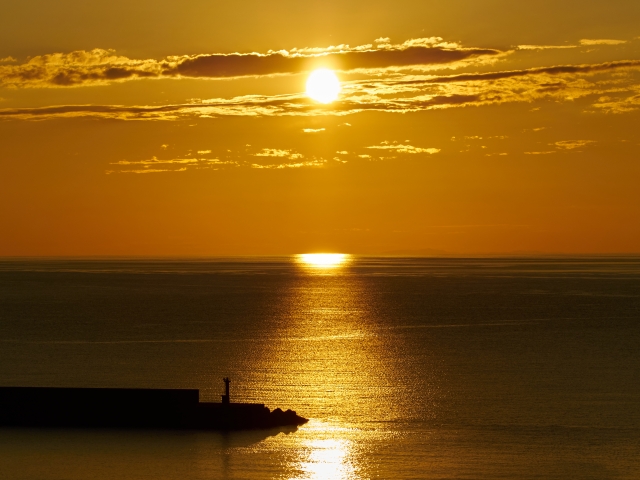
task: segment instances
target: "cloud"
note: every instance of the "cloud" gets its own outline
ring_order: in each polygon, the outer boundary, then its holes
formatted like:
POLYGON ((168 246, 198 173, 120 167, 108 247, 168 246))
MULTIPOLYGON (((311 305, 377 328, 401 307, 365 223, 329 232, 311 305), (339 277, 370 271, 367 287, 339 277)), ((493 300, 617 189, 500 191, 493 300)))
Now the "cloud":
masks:
POLYGON ((314 129, 310 128, 304 128, 303 131, 305 133, 317 133, 324 132, 325 130, 325 128, 314 129))
POLYGON ((640 60, 628 60, 598 64, 576 65, 562 65, 521 70, 500 71, 442 76, 408 76, 398 79, 371 81, 361 81, 359 86, 369 101, 385 99, 393 111, 415 111, 424 109, 447 108, 458 106, 496 104, 510 102, 531 102, 541 99, 552 99, 556 101, 569 101, 592 95, 602 95, 608 92, 615 92, 618 99, 612 104, 599 106, 613 113, 619 113, 637 108, 640 102, 637 73, 640 68, 640 60), (609 73, 615 73, 615 77, 605 77, 609 73), (403 103, 407 109, 402 108, 403 103))
POLYGON ((183 112, 192 105, 186 105, 177 106, 175 105, 153 106, 131 106, 109 105, 67 105, 33 108, 26 108, 6 109, 0 110, 0 117, 8 118, 12 117, 17 118, 30 119, 64 117, 70 118, 77 117, 91 117, 121 119, 160 119, 169 120, 178 118, 177 112, 183 112))
POLYGON ((175 62, 175 66, 165 69, 162 75, 207 78, 220 78, 300 73, 322 67, 331 68, 342 71, 387 69, 450 64, 474 58, 499 55, 503 52, 493 49, 463 48, 457 44, 443 42, 442 38, 432 37, 409 40, 401 44, 379 44, 377 49, 370 45, 364 45, 352 48, 346 45, 324 49, 295 49, 291 51, 270 51, 265 54, 254 53, 244 54, 206 54, 189 57, 171 57, 171 61, 175 62))
POLYGON ((600 97, 593 107, 607 113, 620 114, 626 113, 640 109, 640 85, 634 85, 629 91, 630 94, 624 96, 625 91, 621 97, 620 92, 611 92, 615 95, 600 97))
POLYGON ((565 141, 558 141, 553 144, 551 144, 562 150, 571 150, 583 147, 589 144, 595 143, 594 141, 586 140, 567 140, 565 141))
POLYGON ((327 160, 319 159, 313 159, 313 160, 302 162, 289 163, 275 164, 261 165, 263 164, 252 164, 250 168, 261 169, 284 169, 291 168, 314 167, 320 167, 325 166, 327 160))
POLYGON ((185 159, 175 159, 159 160, 154 156, 150 159, 146 160, 130 161, 126 160, 122 160, 110 164, 115 165, 147 165, 170 164, 186 164, 197 163, 198 159, 193 158, 185 159))
POLYGON ((627 40, 604 39, 580 39, 580 44, 585 46, 602 45, 618 45, 627 43, 627 40))
POLYGON ((626 61, 610 62, 598 64, 574 65, 563 65, 547 67, 539 67, 530 69, 466 74, 454 75, 442 77, 435 77, 426 81, 432 83, 447 83, 465 81, 493 80, 536 75, 586 74, 628 68, 636 68, 640 67, 640 60, 628 60, 626 61))
POLYGON ((536 50, 559 49, 570 49, 577 48, 581 46, 610 45, 608 46, 620 45, 628 42, 625 40, 601 39, 583 39, 579 41, 579 45, 518 45, 516 48, 519 50, 536 50))
POLYGON ((557 152, 555 151, 535 151, 531 152, 524 152, 524 154, 529 155, 543 155, 554 154, 557 152))
POLYGON ((285 157, 289 159, 299 159, 305 157, 299 153, 295 153, 290 150, 275 149, 269 148, 263 148, 262 151, 252 155, 259 157, 277 157, 281 158, 285 157))
POLYGON ((516 48, 519 50, 536 50, 559 49, 571 49, 578 47, 575 45, 564 45, 560 46, 556 45, 518 45, 516 48))
POLYGON ((0 63, 10 63, 17 62, 17 59, 11 56, 6 56, 8 57, 0 58, 0 63))
POLYGON ((120 170, 107 170, 105 174, 118 173, 149 173, 172 172, 182 172, 188 169, 209 169, 223 165, 233 165, 238 166, 237 162, 231 161, 222 161, 216 158, 212 159, 202 158, 183 158, 159 159, 155 156, 151 157, 153 158, 140 160, 122 160, 110 163, 110 165, 115 165, 121 168, 120 170), (165 168, 176 164, 180 168, 165 168), (144 169, 135 168, 143 165, 144 169))
POLYGON ((146 60, 135 60, 116 55, 114 50, 95 49, 90 51, 77 51, 66 54, 58 53, 43 55, 30 58, 27 62, 17 65, 0 65, 0 86, 23 87, 65 87, 83 85, 107 84, 112 82, 138 78, 153 78, 161 75, 164 63, 152 59, 146 60))
POLYGON ((225 160, 214 158, 176 158, 160 159, 155 156, 148 159, 136 160, 122 160, 109 163, 117 168, 104 171, 108 175, 118 173, 128 173, 141 174, 152 173, 183 172, 189 170, 218 170, 222 168, 280 169, 310 167, 322 167, 328 162, 321 158, 314 157, 308 160, 303 160, 304 155, 287 150, 264 149, 253 156, 276 158, 282 160, 294 160, 270 164, 247 163, 243 161, 225 160))
POLYGON ((437 148, 425 148, 415 147, 410 145, 398 144, 395 143, 391 144, 387 142, 384 142, 380 145, 365 147, 369 149, 387 150, 399 153, 415 154, 419 153, 423 153, 434 154, 440 152, 441 150, 437 148))
POLYGON ((197 151, 197 153, 203 155, 203 154, 207 154, 211 153, 211 150, 201 150, 197 151))
POLYGON ((122 173, 145 174, 151 173, 174 172, 184 172, 188 168, 184 167, 179 169, 145 169, 123 170, 116 171, 110 170, 105 171, 105 174, 122 173))
POLYGON ((224 116, 342 116, 369 111, 396 113, 415 112, 436 109, 500 104, 510 102, 533 102, 538 100, 569 101, 590 96, 599 98, 590 108, 609 113, 623 113, 640 108, 640 59, 598 64, 561 65, 520 70, 499 71, 441 76, 427 75, 399 75, 377 77, 372 79, 343 82, 343 92, 337 101, 326 105, 313 102, 302 93, 270 96, 264 95, 249 95, 225 99, 214 99, 182 104, 135 106, 101 105, 68 105, 33 108, 18 108, 0 109, 0 118, 31 119, 90 117, 130 120, 175 120, 185 118, 212 118, 224 116))
POLYGON ((26 63, 15 65, 0 65, 0 86, 43 88, 48 87, 68 87, 90 85, 99 85, 145 78, 179 78, 184 77, 218 79, 239 77, 295 74, 321 67, 331 68, 343 71, 415 68, 450 65, 455 66, 464 61, 478 61, 483 58, 494 57, 504 53, 494 49, 464 48, 457 44, 444 42, 440 37, 410 39, 402 44, 363 45, 354 47, 341 45, 324 48, 306 48, 255 53, 208 54, 173 56, 161 60, 149 59, 133 59, 116 55, 114 50, 99 49, 42 55, 31 58, 26 63))

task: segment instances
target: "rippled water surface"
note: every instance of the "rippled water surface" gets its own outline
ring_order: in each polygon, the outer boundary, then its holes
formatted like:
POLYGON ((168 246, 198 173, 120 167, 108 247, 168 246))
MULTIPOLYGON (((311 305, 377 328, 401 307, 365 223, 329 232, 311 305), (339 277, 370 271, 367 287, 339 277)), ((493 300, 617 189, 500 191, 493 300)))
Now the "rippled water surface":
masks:
POLYGON ((202 401, 218 401, 223 390, 222 377, 230 375, 232 400, 264 403, 271 407, 291 408, 312 420, 296 430, 218 433, 0 429, 0 479, 138 479, 595 478, 640 478, 640 258, 593 258, 481 259, 320 258, 282 257, 160 261, 144 260, 20 260, 0 262, 0 385, 33 386, 200 388, 202 401))

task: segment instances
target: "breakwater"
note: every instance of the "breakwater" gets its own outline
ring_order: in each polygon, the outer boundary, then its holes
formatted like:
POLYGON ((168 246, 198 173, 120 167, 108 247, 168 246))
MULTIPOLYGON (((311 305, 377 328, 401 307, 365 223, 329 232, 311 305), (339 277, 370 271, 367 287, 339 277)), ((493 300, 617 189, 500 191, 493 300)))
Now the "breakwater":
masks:
POLYGON ((208 403, 199 401, 199 389, 141 389, 85 388, 21 387, 0 387, 0 426, 67 428, 154 428, 200 430, 229 430, 260 429, 303 424, 308 421, 291 410, 284 411, 278 408, 272 411, 263 404, 235 403, 208 403))

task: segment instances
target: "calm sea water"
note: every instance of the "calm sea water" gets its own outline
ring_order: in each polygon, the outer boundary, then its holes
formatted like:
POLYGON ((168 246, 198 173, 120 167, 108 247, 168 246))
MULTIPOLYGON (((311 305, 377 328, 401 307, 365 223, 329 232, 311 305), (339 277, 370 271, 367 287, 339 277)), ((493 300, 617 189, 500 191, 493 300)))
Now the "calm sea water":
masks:
POLYGON ((216 433, 0 429, 0 479, 310 479, 553 478, 640 479, 640 258, 435 259, 351 258, 332 269, 303 264, 296 257, 219 259, 195 261, 105 260, 86 261, 32 260, 0 262, 0 386, 42 386, 199 388, 203 400, 219 401, 225 375, 232 378, 232 399, 292 409, 312 420, 296 430, 220 434, 216 433))

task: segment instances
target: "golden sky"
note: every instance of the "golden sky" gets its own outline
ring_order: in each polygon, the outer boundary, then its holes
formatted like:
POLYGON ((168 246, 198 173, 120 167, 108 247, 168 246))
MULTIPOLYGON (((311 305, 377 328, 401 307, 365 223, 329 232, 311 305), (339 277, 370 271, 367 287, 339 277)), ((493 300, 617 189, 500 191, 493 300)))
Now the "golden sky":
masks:
POLYGON ((0 25, 0 256, 288 254, 306 252, 340 252, 364 254, 640 253, 640 2, 628 0, 515 2, 511 0, 387 1, 237 1, 233 2, 141 0, 25 0, 4 4, 0 25), (304 91, 309 74, 318 68, 332 69, 342 83, 338 99, 325 105, 313 100, 304 91))

